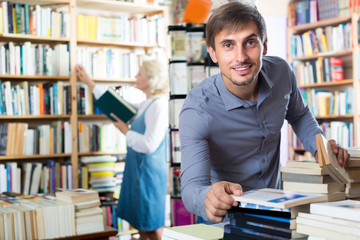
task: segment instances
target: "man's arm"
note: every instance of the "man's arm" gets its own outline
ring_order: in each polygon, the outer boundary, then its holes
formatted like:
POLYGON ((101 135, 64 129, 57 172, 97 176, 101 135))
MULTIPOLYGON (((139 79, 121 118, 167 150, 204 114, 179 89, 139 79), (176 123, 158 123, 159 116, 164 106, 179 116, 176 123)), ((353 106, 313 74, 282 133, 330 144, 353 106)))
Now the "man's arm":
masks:
POLYGON ((217 222, 221 222, 227 214, 227 210, 238 204, 229 194, 242 195, 242 189, 239 184, 224 182, 219 182, 211 185, 211 165, 209 151, 208 116, 198 110, 187 108, 185 104, 180 116, 180 124, 179 128, 180 132, 181 150, 181 185, 182 191, 181 193, 182 199, 187 210, 210 221, 217 222))
MULTIPOLYGON (((297 85, 294 73, 292 71, 290 72, 293 90, 291 95, 287 113, 286 118, 288 120, 297 136, 298 136, 303 144, 305 149, 311 152, 318 162, 317 155, 317 150, 316 146, 315 139, 316 134, 321 133, 322 135, 322 132, 318 125, 318 124, 313 115, 310 111, 309 107, 306 105, 298 88, 297 85)), ((335 143, 337 142, 333 140, 329 140, 330 145, 331 143, 332 150, 337 156, 338 164, 345 167, 350 160, 350 156, 346 150, 335 143)))

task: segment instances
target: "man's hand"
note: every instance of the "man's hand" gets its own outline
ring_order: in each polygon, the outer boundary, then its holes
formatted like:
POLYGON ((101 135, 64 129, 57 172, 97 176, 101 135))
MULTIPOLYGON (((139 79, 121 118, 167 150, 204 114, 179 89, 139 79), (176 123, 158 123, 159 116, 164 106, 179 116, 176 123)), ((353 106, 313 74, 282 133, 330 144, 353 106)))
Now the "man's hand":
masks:
POLYGON ((331 140, 328 141, 331 146, 333 153, 336 154, 337 158, 337 161, 340 166, 345 167, 346 167, 348 163, 350 160, 350 155, 349 155, 347 150, 336 144, 336 141, 331 139, 331 140))
POLYGON ((233 194, 237 196, 242 196, 242 187, 238 184, 233 183, 224 181, 221 182, 218 182, 213 184, 208 192, 206 196, 205 203, 205 210, 208 217, 211 221, 215 222, 219 222, 223 221, 223 220, 226 215, 228 210, 233 206, 237 206, 238 202, 228 195, 233 194))
POLYGON ((129 130, 128 124, 127 124, 118 118, 115 114, 111 113, 110 115, 117 121, 115 123, 113 120, 113 124, 117 127, 125 136, 126 134, 129 130))
POLYGON ((77 78, 82 82, 86 84, 92 89, 95 87, 95 82, 92 80, 90 78, 87 73, 85 69, 82 65, 77 64, 75 67, 76 73, 77 78))

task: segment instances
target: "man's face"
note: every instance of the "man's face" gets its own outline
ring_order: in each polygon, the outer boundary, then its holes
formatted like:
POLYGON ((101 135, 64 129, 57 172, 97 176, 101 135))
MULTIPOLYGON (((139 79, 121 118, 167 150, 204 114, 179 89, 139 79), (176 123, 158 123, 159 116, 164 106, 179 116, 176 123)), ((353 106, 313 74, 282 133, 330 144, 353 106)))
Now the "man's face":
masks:
POLYGON ((215 49, 208 47, 208 50, 213 62, 218 63, 221 71, 225 86, 230 90, 235 88, 238 86, 249 86, 257 80, 262 64, 262 56, 266 54, 267 50, 267 40, 263 43, 258 29, 255 23, 252 22, 243 29, 230 33, 225 29, 215 36, 215 49))

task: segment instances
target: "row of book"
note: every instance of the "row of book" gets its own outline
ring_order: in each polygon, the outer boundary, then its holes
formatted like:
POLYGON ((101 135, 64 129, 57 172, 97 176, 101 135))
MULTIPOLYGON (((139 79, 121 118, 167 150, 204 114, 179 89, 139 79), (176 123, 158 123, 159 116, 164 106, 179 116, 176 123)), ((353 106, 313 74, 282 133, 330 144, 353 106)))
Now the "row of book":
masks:
POLYGON ((312 56, 321 53, 325 52, 342 51, 352 49, 353 45, 352 40, 352 27, 350 23, 340 24, 337 26, 328 26, 324 28, 316 28, 315 31, 311 30, 298 35, 298 34, 291 36, 291 56, 294 57, 312 56))
POLYGON ((83 65, 87 72, 90 77, 105 78, 113 78, 117 79, 122 78, 134 78, 138 71, 141 60, 141 56, 146 53, 142 50, 130 51, 130 50, 111 48, 102 48, 79 47, 77 50, 77 54, 78 64, 83 65))
POLYGON ((344 70, 343 63, 342 59, 338 58, 326 58, 320 57, 315 60, 308 61, 302 62, 304 61, 294 61, 292 65, 296 76, 297 81, 299 85, 303 85, 319 83, 336 82, 344 80, 344 74, 345 76, 344 70))
POLYGON ((78 124, 79 125, 78 144, 79 152, 121 152, 126 153, 126 139, 125 135, 120 132, 112 123, 88 123, 80 121, 78 124))
POLYGON ((158 45, 165 46, 165 24, 163 14, 158 14, 150 16, 130 16, 127 14, 122 14, 116 17, 87 16, 81 14, 77 16, 77 36, 78 40, 88 40, 111 41, 116 41, 137 43, 146 44, 158 45))
POLYGON ((69 10, 67 6, 52 8, 38 5, 34 5, 27 3, 16 3, 5 1, 0 4, 0 34, 14 33, 15 34, 26 34, 38 36, 53 37, 70 37, 70 17, 68 12, 69 10))
POLYGON ((218 72, 209 72, 214 69, 211 67, 207 67, 204 65, 189 65, 185 62, 170 62, 170 95, 180 95, 187 94, 191 89, 197 85, 207 77, 214 74, 220 72, 218 67, 215 68, 218 72))
POLYGON ((1 136, 0 149, 0 155, 15 156, 43 154, 42 155, 61 153, 66 153, 70 154, 72 151, 72 128, 68 121, 56 121, 51 124, 43 124, 39 125, 35 128, 29 128, 29 123, 6 123, 0 124, 0 132, 1 136))
MULTIPOLYGON (((320 124, 320 128, 321 128, 327 140, 328 139, 333 139, 341 146, 347 148, 354 146, 354 128, 353 123, 348 123, 340 121, 332 121, 330 122, 324 122, 320 124)), ((291 132, 290 139, 291 137, 291 146, 294 148, 302 148, 302 144, 301 143, 294 132, 291 132)))
POLYGON ((34 195, 30 196, 26 195, 14 197, 10 197, 6 195, 0 195, 0 239, 49 239, 63 237, 67 237, 75 235, 74 205, 61 201, 56 200, 54 196, 34 195))
POLYGON ((126 232, 134 229, 127 221, 117 216, 116 212, 117 208, 116 203, 117 202, 111 203, 102 202, 102 206, 101 207, 104 213, 105 225, 112 227, 118 230, 119 234, 121 232, 126 232))
POLYGON ((349 0, 302 0, 300 1, 294 1, 290 2, 288 9, 288 15, 290 26, 301 25, 301 24, 312 23, 322 20, 339 17, 345 16, 349 16, 354 9, 354 5, 358 6, 359 5, 356 0, 355 3, 352 7, 349 0))
POLYGON ((53 83, 48 82, 46 83, 29 83, 27 80, 12 86, 10 81, 0 82, 1 87, 0 92, 0 115, 6 115, 11 116, 16 115, 20 115, 24 116, 29 115, 56 115, 71 114, 71 92, 70 85, 61 81, 53 83))
POLYGON ((61 76, 69 76, 70 72, 70 62, 69 45, 65 44, 59 44, 52 46, 44 44, 33 44, 29 42, 20 43, 9 42, 0 44, 0 74, 5 75, 27 75, 34 76, 32 75, 61 76))
POLYGON ((170 142, 171 152, 171 163, 180 163, 181 161, 180 141, 180 139, 179 130, 174 130, 170 132, 171 136, 170 142))
POLYGON ((4 164, 0 164, 0 193, 7 192, 14 192, 21 193, 26 195, 31 194, 45 193, 54 194, 57 188, 68 189, 72 189, 73 184, 72 173, 72 164, 68 161, 62 164, 59 161, 47 160, 43 163, 39 162, 26 162, 22 163, 12 162, 8 162, 4 164))
POLYGON ((330 92, 325 90, 311 89, 307 89, 303 92, 303 96, 304 100, 309 107, 312 112, 314 116, 341 116, 353 113, 353 100, 354 98, 353 87, 349 87, 342 91, 338 91, 330 92))
POLYGON ((207 54, 207 46, 205 41, 204 30, 204 25, 195 26, 189 25, 187 26, 170 26, 168 27, 171 40, 172 48, 170 60, 173 61, 185 61, 189 63, 198 64, 205 64, 207 60, 208 55, 207 54))

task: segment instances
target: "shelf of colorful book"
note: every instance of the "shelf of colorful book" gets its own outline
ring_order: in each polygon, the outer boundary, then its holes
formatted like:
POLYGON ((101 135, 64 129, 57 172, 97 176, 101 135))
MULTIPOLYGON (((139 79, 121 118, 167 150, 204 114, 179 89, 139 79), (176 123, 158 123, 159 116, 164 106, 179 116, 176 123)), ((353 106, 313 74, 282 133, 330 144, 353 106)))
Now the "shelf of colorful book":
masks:
POLYGON ((295 61, 304 61, 309 60, 316 59, 320 57, 339 57, 350 56, 353 54, 353 50, 345 50, 341 51, 329 52, 324 52, 316 54, 309 56, 295 57, 291 59, 289 59, 290 62, 295 61))
POLYGON ((50 44, 59 43, 64 43, 68 44, 70 41, 70 39, 61 37, 60 38, 54 37, 47 37, 37 36, 26 34, 17 34, 8 33, 4 34, 0 34, 0 40, 7 41, 12 41, 16 42, 29 41, 35 43, 52 43, 50 44))
POLYGON ((345 79, 340 81, 334 82, 316 83, 312 84, 308 84, 298 85, 299 88, 311 88, 326 87, 333 86, 348 85, 352 85, 353 83, 353 79, 345 79))
POLYGON ((30 155, 12 156, 0 156, 0 161, 3 160, 20 160, 25 159, 23 160, 34 159, 40 159, 57 158, 67 158, 71 156, 71 154, 66 154, 60 153, 62 154, 54 154, 38 155, 40 154, 34 155, 30 155))
POLYGON ((14 115, 10 116, 4 115, 0 115, 0 120, 39 120, 50 119, 48 120, 57 119, 69 119, 70 117, 70 115, 14 115))
POLYGON ((142 14, 161 13, 165 10, 163 7, 147 4, 139 4, 131 2, 118 1, 108 0, 104 0, 100 1, 96 0, 77 0, 77 7, 95 9, 103 10, 108 11, 117 11, 126 12, 132 14, 142 14))
POLYGON ((38 4, 42 5, 43 4, 48 4, 46 5, 55 4, 68 4, 72 1, 70 0, 55 0, 51 1, 47 0, 18 0, 15 2, 21 3, 38 4))
POLYGON ((350 21, 352 17, 349 15, 350 16, 345 16, 334 18, 318 21, 314 23, 310 23, 292 26, 291 27, 290 26, 288 30, 294 33, 303 32, 309 30, 315 29, 319 27, 325 27, 331 25, 335 25, 348 22, 350 21))
POLYGON ((81 156, 85 156, 100 155, 124 155, 127 153, 125 152, 79 152, 78 155, 81 156))

